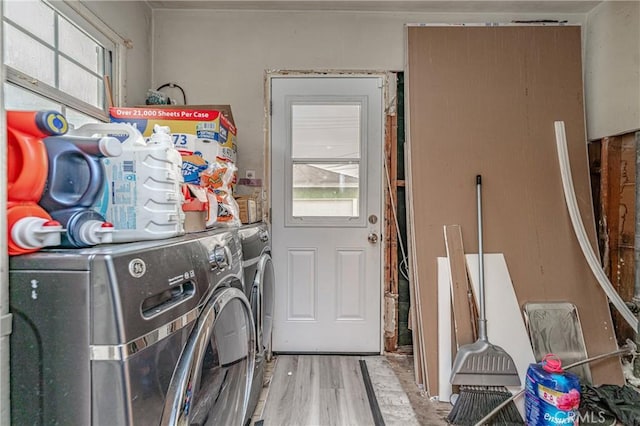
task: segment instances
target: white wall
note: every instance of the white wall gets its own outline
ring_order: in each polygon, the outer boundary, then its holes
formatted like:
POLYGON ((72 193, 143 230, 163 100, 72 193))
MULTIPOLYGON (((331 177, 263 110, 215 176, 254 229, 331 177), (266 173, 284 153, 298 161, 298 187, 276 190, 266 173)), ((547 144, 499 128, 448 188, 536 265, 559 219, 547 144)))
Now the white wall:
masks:
POLYGON ((127 49, 126 58, 124 97, 124 106, 131 106, 144 104, 147 90, 151 87, 151 54, 152 12, 150 6, 145 1, 103 1, 85 0, 81 2, 123 39, 132 41, 132 48, 127 49))
POLYGON ((640 129, 640 1, 607 1, 599 5, 588 14, 586 27, 585 76, 585 95, 587 114, 587 132, 590 140, 640 129))
POLYGON ((509 22, 513 20, 552 19, 567 19, 571 23, 584 24, 585 14, 560 15, 528 14, 448 14, 325 11, 231 11, 209 10, 154 10, 153 58, 154 86, 169 82, 180 84, 186 90, 189 104, 231 104, 238 131, 238 164, 242 178, 246 169, 255 169, 259 177, 263 174, 264 116, 264 82, 265 70, 273 69, 288 70, 404 70, 405 23, 509 22))
MULTIPOLYGON (((5 316, 9 311, 8 261, 7 209, 8 187, 8 179, 2 178, 0 182, 0 316, 5 316)), ((0 336, 0 424, 10 424, 10 336, 0 336)), ((8 169, 7 156, 6 128, 4 102, 0 102, 0 172, 2 177, 7 176, 8 169)), ((0 58, 3 58, 3 40, 4 32, 3 25, 0 29, 0 58)), ((4 67, 0 66, 0 83, 4 82, 4 67)), ((3 88, 5 84, 0 84, 0 99, 4 99, 3 88)), ((3 13, 3 4, 0 2, 0 17, 3 13)))

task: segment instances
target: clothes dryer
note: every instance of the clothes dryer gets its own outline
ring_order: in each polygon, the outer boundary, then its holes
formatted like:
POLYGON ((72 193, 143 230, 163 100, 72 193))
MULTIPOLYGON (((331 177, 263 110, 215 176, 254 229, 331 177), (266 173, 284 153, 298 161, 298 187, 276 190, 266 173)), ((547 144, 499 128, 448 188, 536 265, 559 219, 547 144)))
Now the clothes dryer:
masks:
POLYGON ((240 240, 236 232, 218 230, 161 241, 124 244, 72 250, 52 250, 10 258, 10 304, 14 319, 11 337, 11 416, 13 424, 133 425, 217 424, 241 425, 247 416, 255 359, 255 333, 249 301, 241 290, 243 279, 240 240))
POLYGON ((257 223, 241 227, 239 231, 240 237, 242 243, 244 279, 245 283, 244 287, 245 293, 250 301, 254 318, 258 347, 258 352, 267 351, 270 356, 274 303, 274 289, 275 279, 271 253, 270 236, 267 223, 257 223))
POLYGON ((239 232, 242 243, 244 278, 244 291, 250 301, 256 333, 256 357, 253 384, 250 400, 251 412, 257 404, 264 377, 264 364, 271 359, 271 340, 274 306, 274 292, 275 278, 271 254, 270 235, 266 222, 242 226, 239 232))

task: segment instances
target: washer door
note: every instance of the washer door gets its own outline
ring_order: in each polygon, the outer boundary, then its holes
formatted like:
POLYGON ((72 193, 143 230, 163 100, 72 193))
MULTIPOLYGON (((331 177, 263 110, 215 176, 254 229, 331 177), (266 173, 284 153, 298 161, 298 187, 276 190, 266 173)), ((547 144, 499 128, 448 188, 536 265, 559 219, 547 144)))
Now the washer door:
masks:
POLYGON ((249 402, 249 395, 255 363, 255 331, 249 303, 241 290, 227 287, 217 290, 205 306, 176 366, 166 397, 160 425, 242 425, 249 402))
POLYGON ((264 254, 259 261, 257 270, 251 294, 251 305, 256 326, 256 331, 258 348, 258 352, 264 351, 270 359, 271 351, 271 336, 273 320, 274 302, 274 282, 275 278, 272 260, 269 254, 264 254))

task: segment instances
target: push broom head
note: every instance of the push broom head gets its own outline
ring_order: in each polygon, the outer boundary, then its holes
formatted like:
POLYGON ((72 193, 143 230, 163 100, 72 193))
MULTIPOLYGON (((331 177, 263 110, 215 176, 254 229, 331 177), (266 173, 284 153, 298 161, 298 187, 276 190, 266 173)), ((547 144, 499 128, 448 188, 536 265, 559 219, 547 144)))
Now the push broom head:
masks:
POLYGON ((478 340, 475 342, 461 347, 455 359, 450 380, 451 384, 456 385, 497 386, 521 386, 521 381, 517 369, 511 357, 500 347, 483 340, 478 340))

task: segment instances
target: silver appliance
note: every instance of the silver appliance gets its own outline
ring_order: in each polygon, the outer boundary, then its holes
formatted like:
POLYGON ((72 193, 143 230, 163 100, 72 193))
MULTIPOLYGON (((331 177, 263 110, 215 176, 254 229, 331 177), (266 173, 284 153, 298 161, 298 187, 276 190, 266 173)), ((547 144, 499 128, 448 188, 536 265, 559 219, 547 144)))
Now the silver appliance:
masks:
POLYGON ((257 404, 264 377, 264 364, 271 359, 271 341, 274 307, 274 293, 275 277, 271 254, 270 234, 266 222, 241 226, 239 233, 242 243, 245 293, 250 302, 252 310, 256 336, 256 356, 253 383, 250 400, 250 412, 254 411, 257 404))
POLYGON ((243 288, 241 245, 237 231, 219 230, 159 241, 114 245, 74 250, 50 250, 10 259, 10 304, 14 319, 11 341, 11 415, 13 424, 120 425, 141 425, 210 424, 241 425, 246 419, 255 363, 255 333, 249 301, 239 288, 243 288))

